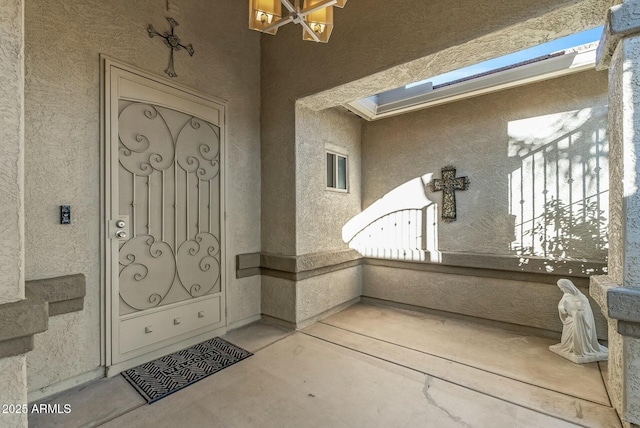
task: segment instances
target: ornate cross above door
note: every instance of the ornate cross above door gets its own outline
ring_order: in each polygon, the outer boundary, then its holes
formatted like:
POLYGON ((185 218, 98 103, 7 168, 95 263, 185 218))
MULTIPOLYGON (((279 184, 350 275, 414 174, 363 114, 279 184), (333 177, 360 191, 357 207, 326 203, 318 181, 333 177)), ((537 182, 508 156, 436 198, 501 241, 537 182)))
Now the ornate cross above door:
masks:
POLYGON ((456 177, 456 168, 450 165, 442 168, 441 171, 442 179, 433 179, 429 184, 430 191, 443 191, 443 200, 441 214, 442 220, 447 223, 455 221, 457 216, 456 211, 456 207, 455 190, 468 190, 470 182, 467 177, 456 177))
POLYGON ((155 30, 153 26, 150 24, 147 30, 150 37, 159 36, 164 39, 165 45, 170 48, 170 55, 169 64, 165 72, 170 77, 177 77, 174 66, 174 52, 182 49, 183 48, 188 52, 190 56, 193 56, 195 51, 192 44, 187 45, 183 45, 177 35, 175 35, 175 28, 180 24, 171 17, 166 17, 171 27, 171 31, 166 31, 162 34, 155 30))

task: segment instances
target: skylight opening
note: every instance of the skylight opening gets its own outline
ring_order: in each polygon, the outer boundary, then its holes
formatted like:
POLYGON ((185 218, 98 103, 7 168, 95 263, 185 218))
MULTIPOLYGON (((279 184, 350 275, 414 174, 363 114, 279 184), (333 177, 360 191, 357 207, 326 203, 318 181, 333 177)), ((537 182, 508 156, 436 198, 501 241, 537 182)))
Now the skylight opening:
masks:
POLYGON ((456 70, 417 82, 406 85, 405 88, 408 89, 428 83, 432 84, 434 90, 442 86, 456 81, 485 73, 491 72, 499 69, 560 52, 564 50, 575 48, 587 44, 599 41, 601 35, 603 30, 603 25, 592 29, 561 38, 510 54, 489 60, 456 70))
POLYGON ((492 92, 595 68, 596 50, 597 44, 603 31, 603 26, 595 28, 517 52, 496 58, 426 79, 345 104, 346 108, 368 120, 374 120, 492 92))

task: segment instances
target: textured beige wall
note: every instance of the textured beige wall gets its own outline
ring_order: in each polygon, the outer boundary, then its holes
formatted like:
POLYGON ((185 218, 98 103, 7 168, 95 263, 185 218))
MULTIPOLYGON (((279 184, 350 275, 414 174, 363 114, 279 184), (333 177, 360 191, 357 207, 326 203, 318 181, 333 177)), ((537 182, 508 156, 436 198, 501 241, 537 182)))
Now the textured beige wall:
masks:
MULTIPOLYGON (((640 117, 635 108, 640 100, 640 90, 638 86, 638 64, 640 56, 640 37, 630 37, 622 40, 618 45, 613 56, 609 72, 610 93, 609 98, 611 113, 610 117, 611 135, 611 181, 619 184, 612 187, 611 204, 610 253, 608 274, 616 285, 635 288, 640 287, 640 272, 638 266, 640 255, 640 223, 637 218, 640 207, 640 200, 638 174, 640 169, 637 163, 640 138, 637 131, 640 127, 640 117)), ((609 320, 609 334, 611 338, 609 348, 609 387, 612 401, 617 410, 630 422, 640 424, 640 340, 630 337, 623 337, 617 333, 617 320, 609 320)), ((633 23, 636 18, 629 19, 629 23, 633 23)), ((636 11, 637 7, 630 9, 636 11)))
MULTIPOLYGON (((300 170, 309 165, 301 155, 307 153, 304 126, 308 120, 299 120, 297 115, 305 115, 304 108, 318 111, 414 81, 602 24, 609 0, 559 1, 514 1, 464 0, 453 5, 445 2, 420 2, 413 4, 411 13, 405 13, 405 3, 399 0, 371 0, 366 2, 352 2, 335 14, 335 29, 329 44, 315 44, 301 41, 301 28, 291 25, 281 28, 276 36, 262 36, 261 89, 262 251, 275 254, 298 255, 335 245, 342 218, 335 221, 332 232, 323 225, 313 225, 311 204, 302 203, 302 197, 322 199, 324 190, 302 195, 301 190, 313 185, 301 181, 300 170)), ((282 298, 296 296, 303 285, 296 283, 264 280, 263 285, 263 302, 276 302, 275 295, 280 292, 282 298)), ((291 317, 291 311, 300 309, 291 302, 277 301, 277 306, 291 317)), ((320 214, 315 221, 323 221, 320 214)))
POLYGON ((290 280, 268 276, 263 276, 261 285, 262 299, 262 314, 292 323, 296 323, 296 283, 290 280))
POLYGON ((2 243, 0 250, 0 304, 24 299, 24 195, 23 174, 24 136, 23 117, 24 95, 23 81, 24 77, 24 64, 23 51, 24 43, 23 0, 13 0, 0 3, 0 39, 3 43, 0 47, 0 71, 2 78, 0 86, 0 162, 0 228, 3 232, 2 243))
MULTIPOLYGON (((24 166, 23 162, 24 148, 24 125, 23 121, 24 91, 23 81, 24 77, 24 2, 20 0, 13 0, 0 3, 0 103, 0 228, 3 234, 0 250, 0 305, 24 299, 24 166)), ((27 403, 26 364, 24 354, 8 358, 0 359, 0 405, 21 405, 27 403)), ((4 413, 0 414, 0 427, 27 427, 27 413, 4 413)))
POLYGON ((324 316, 331 310, 356 299, 362 295, 362 266, 355 266, 302 280, 297 282, 269 276, 263 276, 262 285, 262 314, 289 322, 297 326, 302 326, 324 316))
POLYGON ((322 317, 324 313, 361 296, 362 294, 362 266, 357 266, 302 280, 297 283, 296 304, 297 308, 296 317, 296 323, 304 325, 318 317, 322 317))
POLYGON ((612 152, 612 180, 621 183, 612 197, 612 221, 615 225, 612 231, 612 257, 610 265, 612 280, 626 287, 640 288, 640 223, 636 217, 640 210, 640 182, 639 178, 640 166, 637 161, 640 147, 640 116, 635 108, 640 102, 640 91, 638 85, 640 58, 640 37, 630 37, 622 40, 616 50, 609 75, 612 76, 612 84, 613 88, 611 97, 613 128, 611 148, 612 152))
POLYGON ((637 338, 627 337, 624 342, 625 361, 626 387, 626 416, 629 422, 640 424, 640 339, 637 338))
MULTIPOLYGON (((623 149, 624 129, 622 125, 624 106, 624 80, 623 76, 624 56, 620 51, 621 45, 614 56, 609 71, 609 91, 611 115, 610 122, 611 127, 610 132, 611 146, 610 144, 611 179, 612 183, 623 183, 624 166, 623 149)), ((625 242, 624 226, 626 214, 624 210, 624 185, 612 185, 610 201, 610 225, 609 232, 610 244, 608 266, 608 274, 613 282, 621 286, 624 285, 625 242)), ((624 338, 617 331, 617 320, 609 319, 609 340, 608 387, 612 403, 619 413, 623 413, 625 380, 624 369, 624 338)))
MULTIPOLYGON (((21 355, 3 359, 0 359, 0 385, 2 385, 0 392, 0 405, 27 405, 27 394, 25 382, 27 374, 25 355, 21 355)), ((27 427, 27 413, 8 412, 0 414, 0 426, 14 428, 23 427, 27 427)))
MULTIPOLYGON (((99 122, 99 54, 104 54, 164 77, 170 52, 159 38, 149 39, 145 28, 150 24, 160 31, 168 30, 164 0, 134 1, 71 0, 60 2, 29 0, 26 5, 26 240, 26 269, 28 280, 83 272, 88 280, 84 311, 51 318, 48 332, 36 336, 36 349, 28 355, 30 392, 93 370, 100 364, 99 272, 100 268, 99 223, 100 189, 99 122), (72 225, 59 225, 58 208, 60 204, 72 205, 72 225)), ((180 24, 176 31, 181 40, 194 45, 195 55, 190 57, 183 51, 175 52, 176 82, 227 101, 227 238, 228 242, 227 275, 228 323, 236 322, 260 314, 260 277, 235 279, 234 254, 260 251, 260 176, 259 95, 260 35, 246 28, 246 2, 191 0, 177 2, 181 15, 175 17, 180 24)))
POLYGON ((319 93, 304 101, 315 109, 322 109, 413 81, 523 48, 602 24, 609 0, 517 1, 464 0, 455 4, 448 2, 418 2, 412 5, 411 13, 406 13, 406 3, 400 0, 369 0, 358 2, 353 1, 335 13, 335 29, 329 44, 315 44, 302 41, 300 26, 290 25, 281 28, 276 36, 263 36, 261 73, 262 85, 262 180, 263 188, 262 211, 262 249, 266 252, 293 255, 296 251, 296 227, 296 177, 294 165, 296 161, 295 100, 319 93), (411 66, 401 66, 412 61, 411 66))
POLYGON ((341 109, 336 108, 317 112, 299 108, 296 117, 297 140, 296 153, 296 195, 297 218, 296 255, 341 249, 347 247, 342 238, 340 225, 344 224, 361 210, 361 180, 360 158, 361 120, 356 116, 341 109), (326 149, 348 156, 348 193, 326 190, 326 149))
MULTIPOLYGON (((428 224, 426 234, 437 234, 438 250, 443 251, 508 255, 514 253, 510 247, 517 235, 510 214, 510 175, 521 168, 530 148, 547 147, 547 169, 552 170, 558 158, 574 162, 573 176, 580 187, 585 164, 594 172, 595 139, 606 149, 607 91, 607 73, 588 71, 573 75, 469 99, 404 115, 365 123, 362 138, 363 209, 404 183, 430 173, 440 179, 440 167, 451 164, 458 168, 458 176, 468 176, 471 181, 470 190, 457 192, 458 221, 448 224, 439 221, 434 231, 428 224), (567 143, 571 134, 571 148, 558 149, 552 141, 567 143)), ((557 331, 562 329, 556 306, 562 294, 555 285, 450 275, 365 266, 363 295, 483 318, 557 331)), ((590 236, 585 236, 574 257, 596 257, 595 246, 590 236)), ((607 154, 605 150, 600 159, 600 190, 608 190, 607 154)), ((566 188, 570 176, 561 173, 560 179, 549 186, 549 195, 555 194, 557 185, 566 188)), ((600 337, 606 337, 607 326, 594 303, 600 337)), ((440 205, 443 195, 426 191, 427 197, 440 205)), ((544 198, 543 187, 531 188, 537 198, 544 198)), ((586 174, 585 186, 593 186, 593 179, 586 174)), ((530 200, 532 195, 522 195, 518 192, 517 197, 530 200)), ((606 193, 602 202, 609 201, 606 193)))
MULTIPOLYGON (((624 200, 616 203, 622 202, 622 215, 626 217, 622 224, 624 229, 623 254, 624 265, 611 268, 616 272, 615 277, 621 276, 620 269, 624 269, 624 287, 640 288, 640 223, 638 219, 640 211, 639 172, 638 155, 640 147, 640 117, 637 108, 640 98, 639 77, 640 55, 640 36, 623 39, 620 48, 623 52, 619 60, 624 62, 611 72, 617 74, 622 81, 624 98, 622 106, 618 105, 616 108, 623 107, 622 116, 622 148, 623 171, 623 192, 624 200)), ((623 346, 624 358, 624 366, 622 371, 624 378, 625 400, 624 410, 627 421, 640 425, 640 338, 625 337, 623 346)), ((633 25, 637 24, 638 3, 636 2, 632 10, 634 20, 633 25)), ((619 177, 619 169, 615 178, 619 177)))
MULTIPOLYGON (((563 294, 556 286, 544 283, 427 272, 378 266, 364 265, 363 270, 363 296, 370 297, 448 312, 558 332, 562 332, 562 324, 559 318, 557 305, 563 294)), ((603 339, 607 339, 607 322, 597 308, 597 304, 592 301, 598 336, 603 339)), ((588 289, 582 289, 583 294, 588 295, 588 289)))
MULTIPOLYGON (((583 188, 592 188, 590 194, 597 194, 595 178, 600 176, 599 189, 603 192, 601 209, 607 211, 608 185, 606 128, 607 73, 590 71, 469 99, 365 124, 362 143, 363 195, 363 209, 404 183, 427 174, 440 179, 442 166, 455 165, 458 176, 468 176, 471 182, 469 190, 456 192, 458 220, 447 225, 439 219, 437 228, 426 225, 427 235, 436 234, 439 251, 503 254, 513 254, 509 246, 520 237, 514 223, 521 214, 519 199, 527 201, 522 208, 525 219, 541 215, 544 205, 543 182, 547 182, 547 200, 560 194, 568 203, 568 188, 572 188, 573 203, 581 200, 583 188), (520 180, 521 172, 527 180, 536 173, 535 186, 528 184, 521 187, 514 181, 520 180), (596 164, 596 140, 603 151, 596 164), (534 169, 530 161, 535 157, 537 163, 534 169), (537 207, 534 215, 531 207, 534 202, 537 207), (542 161, 542 152, 543 148, 547 159, 542 161), (554 176, 558 164, 559 177, 554 176)), ((571 257, 595 258, 597 254, 592 236, 584 236, 571 257)), ((442 192, 427 191, 426 196, 441 208, 442 192)))
MULTIPOLYGON (((361 119, 339 108, 316 112, 300 108, 296 115, 296 138, 298 142, 295 153, 296 201, 296 229, 298 233, 294 236, 296 243, 296 254, 319 253, 347 248, 341 237, 341 226, 360 211, 361 195, 360 147, 361 131, 361 119), (326 190, 326 149, 348 156, 348 193, 326 190)), ((263 313, 298 325, 361 296, 361 280, 360 267, 354 267, 296 282, 264 276, 262 282, 262 307, 263 313)))

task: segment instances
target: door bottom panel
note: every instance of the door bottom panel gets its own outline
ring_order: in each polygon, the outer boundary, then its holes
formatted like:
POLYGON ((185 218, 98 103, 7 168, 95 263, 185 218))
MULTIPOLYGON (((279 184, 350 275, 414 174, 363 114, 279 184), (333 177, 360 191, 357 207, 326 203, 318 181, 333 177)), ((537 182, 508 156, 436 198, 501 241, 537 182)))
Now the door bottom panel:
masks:
POLYGON ((148 346, 207 326, 219 324, 222 320, 221 300, 219 295, 196 302, 192 302, 162 311, 148 314, 142 313, 137 316, 120 319, 119 325, 120 335, 120 351, 122 355, 148 346))
POLYGON ((164 356, 181 350, 216 337, 224 335, 227 331, 226 326, 221 326, 217 328, 214 326, 204 327, 201 331, 189 332, 197 335, 193 336, 190 334, 184 339, 178 338, 178 343, 174 340, 169 340, 165 346, 155 350, 142 353, 133 351, 128 355, 124 355, 122 362, 114 362, 105 368, 105 376, 110 378, 117 375, 121 372, 145 363, 164 356))

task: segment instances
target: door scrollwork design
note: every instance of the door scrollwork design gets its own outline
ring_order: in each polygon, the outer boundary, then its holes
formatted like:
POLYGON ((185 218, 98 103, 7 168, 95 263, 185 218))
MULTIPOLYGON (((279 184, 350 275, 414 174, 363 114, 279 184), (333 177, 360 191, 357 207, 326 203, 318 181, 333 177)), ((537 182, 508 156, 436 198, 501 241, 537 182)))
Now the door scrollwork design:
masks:
POLYGON ((217 176, 219 172, 219 154, 220 148, 219 129, 213 127, 207 123, 193 117, 184 127, 179 134, 176 145, 176 159, 181 168, 190 173, 195 173, 198 178, 203 181, 211 180, 217 176))
POLYGON ((121 215, 129 215, 133 232, 132 238, 119 249, 119 293, 124 303, 134 310, 140 311, 177 302, 185 299, 201 297, 220 289, 222 273, 219 215, 214 211, 219 205, 221 154, 220 128, 190 115, 145 103, 127 102, 119 116, 119 141, 118 156, 121 169, 120 191, 121 215))
POLYGON ((180 247, 177 253, 177 269, 178 275, 183 286, 189 293, 193 297, 199 297, 208 294, 220 280, 220 263, 218 259, 220 252, 220 244, 217 238, 213 235, 209 233, 198 233, 194 240, 185 241, 180 247))
POLYGON ((174 145, 171 133, 166 123, 156 108, 147 104, 135 103, 128 106, 119 114, 119 137, 120 141, 119 158, 121 165, 130 172, 139 176, 150 176, 154 170, 160 171, 168 169, 174 163, 174 145))
POLYGON ((147 235, 142 235, 133 238, 125 243, 120 250, 119 263, 123 267, 120 273, 120 295, 125 302, 134 309, 142 310, 159 306, 170 290, 176 273, 176 266, 174 254, 169 244, 162 242, 157 242, 153 236, 147 235))

